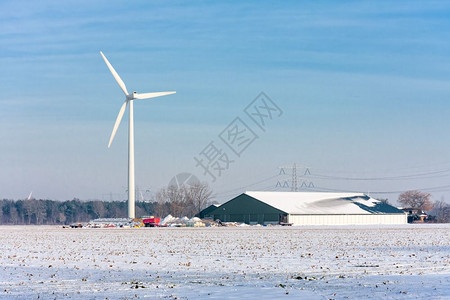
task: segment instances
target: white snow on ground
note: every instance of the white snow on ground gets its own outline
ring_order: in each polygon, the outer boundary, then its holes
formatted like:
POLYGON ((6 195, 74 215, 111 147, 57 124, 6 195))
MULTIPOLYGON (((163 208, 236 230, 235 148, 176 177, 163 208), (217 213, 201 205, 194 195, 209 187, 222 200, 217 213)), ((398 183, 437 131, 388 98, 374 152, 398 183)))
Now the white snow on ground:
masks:
POLYGON ((339 227, 262 227, 158 228, 64 229, 60 227, 18 226, 0 226, 0 299, 127 299, 144 298, 153 299, 278 299, 291 298, 300 299, 377 299, 381 298, 398 299, 450 299, 450 225, 351 226, 339 227))

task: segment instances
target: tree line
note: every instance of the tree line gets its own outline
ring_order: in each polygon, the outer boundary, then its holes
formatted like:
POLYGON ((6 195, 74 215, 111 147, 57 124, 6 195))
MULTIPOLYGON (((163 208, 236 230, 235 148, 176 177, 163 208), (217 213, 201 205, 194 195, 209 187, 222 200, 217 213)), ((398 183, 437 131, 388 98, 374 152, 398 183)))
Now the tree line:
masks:
MULTIPOLYGON (((127 218, 127 202, 113 201, 115 202, 95 201, 82 201, 75 199, 68 201, 42 200, 30 199, 32 200, 10 200, 4 199, 0 201, 0 224, 17 225, 44 225, 69 224, 77 222, 84 222, 98 218, 127 218)), ((147 215, 153 213, 154 203, 136 202, 136 212, 140 215, 147 215)))
MULTIPOLYGON (((76 199, 65 201, 26 199, 28 200, 12 200, 4 199, 0 201, 0 224, 7 225, 49 225, 68 224, 88 221, 99 218, 127 218, 127 201, 83 201, 76 199)), ((212 192, 206 183, 200 183, 194 185, 177 187, 173 186, 161 189, 156 195, 156 199, 151 202, 136 202, 136 216, 149 216, 154 215, 158 217, 164 217, 170 214, 176 217, 181 217, 186 216, 190 218, 196 215, 209 204, 212 197, 212 192)))

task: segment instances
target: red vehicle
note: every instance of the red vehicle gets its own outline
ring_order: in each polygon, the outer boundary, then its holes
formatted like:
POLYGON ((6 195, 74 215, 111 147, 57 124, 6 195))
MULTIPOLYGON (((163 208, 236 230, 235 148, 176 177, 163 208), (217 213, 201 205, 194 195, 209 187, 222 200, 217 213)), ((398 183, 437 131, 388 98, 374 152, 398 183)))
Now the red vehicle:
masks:
POLYGON ((156 227, 160 226, 160 218, 150 217, 152 218, 143 218, 143 222, 146 228, 147 227, 156 227))

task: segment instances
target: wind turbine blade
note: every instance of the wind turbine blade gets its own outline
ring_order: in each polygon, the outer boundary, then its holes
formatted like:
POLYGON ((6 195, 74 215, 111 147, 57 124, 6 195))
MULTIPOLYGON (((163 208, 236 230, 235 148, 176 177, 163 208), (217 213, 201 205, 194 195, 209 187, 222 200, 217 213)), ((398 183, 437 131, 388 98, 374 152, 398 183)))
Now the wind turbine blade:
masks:
POLYGON ((172 94, 176 93, 175 91, 172 91, 168 92, 161 92, 145 93, 141 93, 143 94, 137 93, 132 96, 136 99, 145 99, 158 97, 172 94))
POLYGON ((113 67, 109 62, 101 50, 100 53, 109 69, 115 79, 119 85, 121 89, 122 89, 126 96, 130 95, 129 94, 126 88, 125 84, 113 67))
POLYGON ((110 148, 110 146, 113 140, 117 130, 119 126, 124 113, 127 105, 128 104, 128 100, 125 100, 120 109, 115 123, 113 129, 111 136, 109 141, 108 148, 110 148))

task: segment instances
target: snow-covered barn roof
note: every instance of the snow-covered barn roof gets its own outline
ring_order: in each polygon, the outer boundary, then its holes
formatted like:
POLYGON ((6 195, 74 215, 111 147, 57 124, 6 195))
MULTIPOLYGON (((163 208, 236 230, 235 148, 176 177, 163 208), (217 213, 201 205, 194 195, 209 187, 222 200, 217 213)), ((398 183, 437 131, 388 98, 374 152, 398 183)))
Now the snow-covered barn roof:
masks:
POLYGON ((389 213, 404 213, 404 212, 392 206, 370 197, 362 193, 342 193, 308 192, 272 192, 248 191, 245 194, 266 204, 290 214, 366 214, 389 213))

